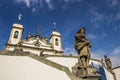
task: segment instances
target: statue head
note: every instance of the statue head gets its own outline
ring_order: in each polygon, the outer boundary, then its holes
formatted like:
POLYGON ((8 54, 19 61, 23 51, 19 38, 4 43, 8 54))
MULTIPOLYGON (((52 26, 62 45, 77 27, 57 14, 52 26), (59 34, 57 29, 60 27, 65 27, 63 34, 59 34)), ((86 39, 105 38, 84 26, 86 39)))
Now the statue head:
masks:
POLYGON ((108 58, 105 54, 104 57, 104 58, 108 58))
POLYGON ((79 31, 78 32, 82 35, 80 36, 85 36, 85 28, 83 26, 82 29, 81 27, 79 31))

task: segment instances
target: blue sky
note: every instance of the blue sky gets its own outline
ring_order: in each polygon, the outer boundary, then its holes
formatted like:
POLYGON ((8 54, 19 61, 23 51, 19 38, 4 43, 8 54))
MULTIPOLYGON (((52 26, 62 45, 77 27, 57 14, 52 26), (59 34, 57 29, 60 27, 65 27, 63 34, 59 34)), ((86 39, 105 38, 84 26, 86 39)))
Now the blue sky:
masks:
POLYGON ((57 24, 56 28, 58 32, 60 32, 62 36, 62 42, 64 53, 65 54, 74 53, 72 54, 76 55, 76 51, 74 49, 74 36, 77 30, 81 27, 85 27, 86 29, 86 35, 92 44, 91 52, 93 58, 102 59, 104 54, 108 55, 114 63, 112 64, 115 66, 120 65, 118 61, 120 57, 120 35, 119 37, 120 31, 120 0, 0 0, 0 50, 4 50, 10 33, 12 24, 18 22, 18 18, 17 18, 19 14, 22 14, 22 18, 21 23, 24 27, 24 31, 22 39, 23 38, 25 38, 28 32, 31 32, 34 36, 36 33, 37 27, 39 27, 41 36, 46 36, 49 38, 50 35, 53 30, 53 22, 56 22, 57 24))

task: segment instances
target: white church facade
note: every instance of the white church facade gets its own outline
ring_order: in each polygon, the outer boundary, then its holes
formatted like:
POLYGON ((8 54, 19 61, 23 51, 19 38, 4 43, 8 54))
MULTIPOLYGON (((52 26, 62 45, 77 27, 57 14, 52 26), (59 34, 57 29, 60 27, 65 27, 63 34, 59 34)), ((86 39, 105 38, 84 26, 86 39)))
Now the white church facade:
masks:
POLYGON ((22 24, 18 23, 16 23, 12 25, 12 27, 9 39, 7 44, 6 45, 6 50, 11 51, 17 51, 15 50, 22 51, 26 51, 39 55, 45 54, 48 55, 46 54, 51 55, 62 55, 63 51, 62 52, 62 47, 61 34, 54 29, 49 38, 48 40, 46 37, 42 38, 41 37, 39 32, 37 32, 35 36, 34 36, 29 33, 28 34, 26 38, 27 39, 22 39, 22 36, 24 28, 22 24))

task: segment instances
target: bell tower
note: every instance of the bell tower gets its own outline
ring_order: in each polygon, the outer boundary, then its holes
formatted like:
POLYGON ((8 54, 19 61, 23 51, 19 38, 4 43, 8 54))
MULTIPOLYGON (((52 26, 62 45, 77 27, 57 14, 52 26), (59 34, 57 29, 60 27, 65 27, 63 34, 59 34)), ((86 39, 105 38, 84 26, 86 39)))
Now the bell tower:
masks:
POLYGON ((52 23, 54 24, 54 30, 51 34, 50 38, 50 42, 54 50, 58 53, 62 53, 62 47, 61 34, 60 33, 56 31, 56 23, 52 23))
POLYGON ((18 23, 14 23, 12 26, 11 32, 10 35, 8 42, 6 46, 6 50, 9 50, 9 46, 18 44, 18 43, 21 39, 23 31, 23 25, 20 24, 21 16, 20 14, 18 17, 18 23))
POLYGON ((12 28, 11 33, 9 39, 8 44, 18 44, 18 43, 21 39, 23 31, 23 27, 20 23, 16 23, 12 25, 12 28))

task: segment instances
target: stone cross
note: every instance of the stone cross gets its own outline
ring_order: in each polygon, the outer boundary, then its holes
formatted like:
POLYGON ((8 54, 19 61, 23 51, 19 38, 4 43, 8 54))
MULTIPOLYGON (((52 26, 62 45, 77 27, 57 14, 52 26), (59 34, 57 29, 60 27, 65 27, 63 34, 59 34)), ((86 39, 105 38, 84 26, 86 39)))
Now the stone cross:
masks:
POLYGON ((20 23, 22 15, 23 14, 19 14, 18 17, 18 22, 20 23))

